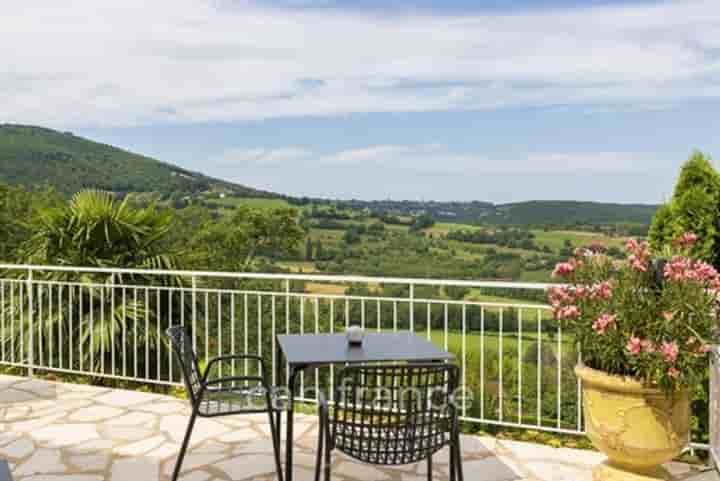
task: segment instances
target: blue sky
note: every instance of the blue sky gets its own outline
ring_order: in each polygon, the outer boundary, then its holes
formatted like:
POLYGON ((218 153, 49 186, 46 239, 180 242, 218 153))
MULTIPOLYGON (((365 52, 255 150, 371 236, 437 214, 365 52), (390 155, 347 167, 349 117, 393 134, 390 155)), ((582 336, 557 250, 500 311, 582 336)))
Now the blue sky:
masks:
POLYGON ((13 4, 0 22, 0 53, 5 67, 0 71, 0 121, 30 123, 65 129, 189 168, 253 186, 290 194, 326 197, 514 201, 537 199, 569 199, 626 202, 660 202, 669 195, 681 162, 696 148, 711 154, 720 152, 720 3, 714 0, 650 1, 411 1, 280 0, 269 2, 162 0, 146 6, 139 0, 112 4, 80 0, 62 6, 48 0, 27 5, 13 4))

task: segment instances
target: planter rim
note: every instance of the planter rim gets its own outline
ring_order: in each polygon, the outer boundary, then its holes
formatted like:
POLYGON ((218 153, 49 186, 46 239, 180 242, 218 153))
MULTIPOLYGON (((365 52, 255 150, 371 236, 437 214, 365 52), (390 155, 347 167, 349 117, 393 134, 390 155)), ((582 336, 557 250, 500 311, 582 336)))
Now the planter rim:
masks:
POLYGON ((657 388, 649 387, 644 383, 636 378, 628 376, 613 375, 606 372, 590 368, 582 364, 577 364, 574 369, 576 376, 582 380, 587 385, 591 385, 602 388, 609 391, 640 394, 662 394, 661 390, 657 388))

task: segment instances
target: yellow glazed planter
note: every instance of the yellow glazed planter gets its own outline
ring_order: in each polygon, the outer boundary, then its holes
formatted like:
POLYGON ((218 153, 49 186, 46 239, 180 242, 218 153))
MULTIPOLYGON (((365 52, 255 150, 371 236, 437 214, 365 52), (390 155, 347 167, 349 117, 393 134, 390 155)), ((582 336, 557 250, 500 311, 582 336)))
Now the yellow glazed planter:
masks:
POLYGON ((592 478, 596 481, 642 481, 670 479, 668 473, 659 466, 679 455, 689 442, 689 397, 686 390, 669 397, 659 390, 646 387, 635 379, 610 375, 578 364, 574 371, 583 383, 583 402, 586 432, 593 445, 609 459, 594 470, 592 478))

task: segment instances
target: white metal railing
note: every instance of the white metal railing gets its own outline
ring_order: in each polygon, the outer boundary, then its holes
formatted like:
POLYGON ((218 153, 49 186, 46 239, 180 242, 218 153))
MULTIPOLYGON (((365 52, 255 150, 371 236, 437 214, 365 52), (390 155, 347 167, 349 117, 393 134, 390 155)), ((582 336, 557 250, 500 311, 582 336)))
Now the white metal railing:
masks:
MULTIPOLYGON (((0 364, 20 367, 161 384, 182 385, 181 374, 163 337, 164 330, 179 323, 189 328, 198 357, 205 363, 214 356, 235 353, 260 354, 270 367, 274 384, 286 382, 288 372, 277 351, 275 334, 337 332, 356 322, 368 330, 386 331, 411 330, 457 355, 463 387, 474 396, 462 403, 462 419, 467 422, 573 434, 583 433, 581 386, 572 369, 580 357, 571 338, 565 336, 542 300, 548 284, 316 275, 114 269, 0 264, 0 364), (452 293, 458 289, 475 289, 476 300, 466 300, 468 292, 452 293)), ((299 376, 302 400, 314 401, 321 387, 333 393, 335 367, 317 369, 299 376)), ((257 366, 240 361, 229 366, 233 374, 253 373, 257 366)))

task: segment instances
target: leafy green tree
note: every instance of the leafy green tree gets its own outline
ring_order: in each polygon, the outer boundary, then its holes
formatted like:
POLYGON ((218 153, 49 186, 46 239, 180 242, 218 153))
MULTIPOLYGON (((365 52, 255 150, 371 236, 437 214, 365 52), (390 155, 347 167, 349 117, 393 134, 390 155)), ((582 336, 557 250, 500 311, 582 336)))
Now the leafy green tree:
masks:
POLYGON ((203 256, 205 268, 232 271, 243 271, 252 270, 259 256, 297 255, 298 245, 306 234, 299 221, 298 212, 292 208, 261 209, 243 205, 238 207, 227 219, 216 222, 211 221, 205 224, 193 241, 191 247, 203 256))
MULTIPOLYGON (((147 295, 135 295, 134 285, 180 287, 182 281, 172 276, 155 276, 135 274, 101 273, 49 272, 35 274, 32 291, 36 312, 51 304, 53 296, 58 308, 45 311, 42 317, 31 319, 28 310, 9 303, 4 306, 17 320, 13 331, 3 339, 7 347, 29 345, 31 325, 36 333, 35 345, 36 354, 58 364, 55 336, 73 341, 69 345, 71 349, 79 349, 74 362, 105 373, 105 367, 134 361, 144 366, 144 359, 136 359, 134 349, 124 349, 135 342, 148 346, 155 360, 159 324, 167 325, 169 303, 167 290, 159 290, 153 306, 147 295)), ((162 249, 162 240, 170 228, 169 213, 159 212, 152 206, 144 208, 132 208, 128 198, 118 202, 111 193, 88 190, 76 193, 67 204, 41 212, 35 232, 24 247, 24 262, 30 264, 110 268, 176 269, 174 257, 162 249)), ((154 367, 146 366, 154 373, 160 366, 156 363, 154 367)), ((75 369, 77 365, 68 365, 64 368, 75 369)))
POLYGON ((469 287, 459 286, 446 286, 445 291, 449 298, 455 300, 461 300, 465 298, 465 297, 470 291, 469 287))
POLYGON ((432 227, 435 223, 434 218, 429 214, 424 214, 414 219, 409 231, 418 231, 432 227))
POLYGON ((14 259, 17 250, 19 246, 29 235, 29 226, 25 221, 27 204, 24 198, 24 190, 3 185, 0 185, 0 240, 0 261, 4 261, 8 262, 14 259))
POLYGON ((158 212, 153 205, 146 208, 134 208, 129 205, 130 197, 118 202, 111 193, 93 190, 86 190, 75 194, 67 204, 59 208, 45 210, 41 213, 36 230, 25 249, 27 262, 38 264, 100 267, 173 268, 175 264, 172 257, 160 252, 158 248, 170 229, 171 217, 168 212, 158 212))
POLYGON ((669 246, 679 236, 685 232, 693 232, 700 237, 693 249, 693 255, 720 266, 720 194, 720 175, 714 168, 709 157, 696 151, 683 166, 670 202, 660 207, 656 213, 649 231, 649 238, 652 246, 657 252, 669 246))
POLYGON ((21 187, 0 184, 0 261, 9 262, 16 262, 21 261, 21 247, 28 241, 32 234, 32 230, 40 211, 60 201, 60 197, 53 189, 31 190, 21 187))
POLYGON ((313 244, 312 240, 309 236, 306 240, 305 247, 305 260, 308 261, 312 261, 313 259, 313 244))
POLYGON ((382 236, 383 233, 384 235, 385 230, 385 226, 386 225, 381 222, 375 222, 371 224, 370 224, 367 230, 370 235, 377 236, 382 236))
POLYGON ((350 226, 345 232, 343 238, 344 242, 349 245, 358 243, 361 241, 361 237, 357 230, 354 226, 350 226))

